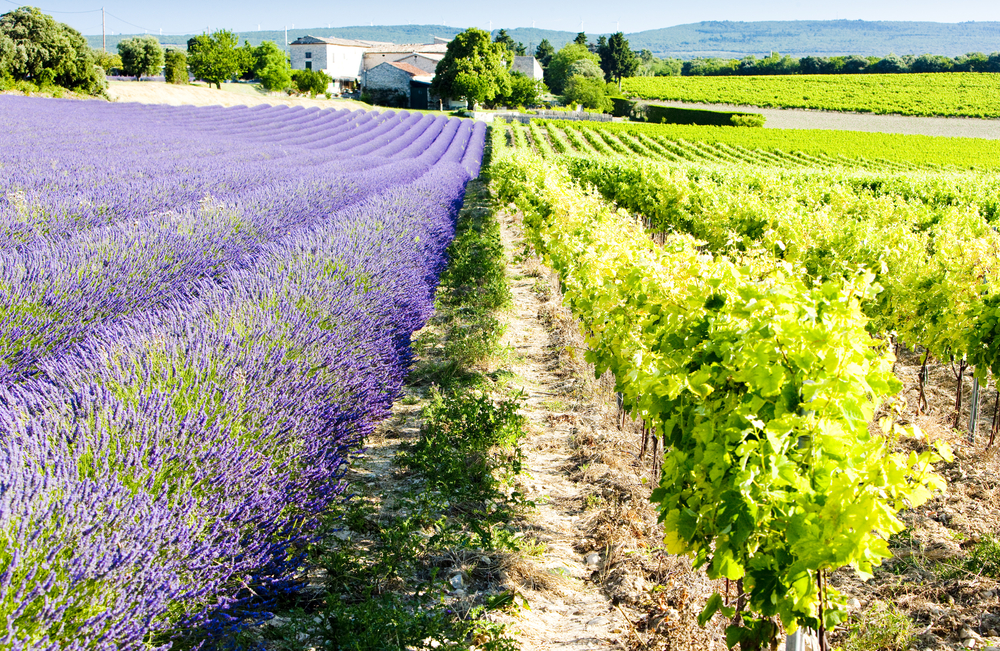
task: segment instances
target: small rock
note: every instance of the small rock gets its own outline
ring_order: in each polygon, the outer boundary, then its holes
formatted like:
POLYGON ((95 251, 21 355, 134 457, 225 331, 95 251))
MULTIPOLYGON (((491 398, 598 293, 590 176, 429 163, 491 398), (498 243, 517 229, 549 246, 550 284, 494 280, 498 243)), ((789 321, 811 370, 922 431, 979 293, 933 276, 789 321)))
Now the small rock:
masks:
POLYGON ((859 599, 855 598, 850 598, 847 602, 847 608, 850 610, 859 610, 862 604, 859 599))
POLYGON ((978 595, 983 599, 990 599, 994 597, 996 593, 992 590, 986 590, 982 592, 978 595))
POLYGON ((490 557, 486 556, 480 556, 480 561, 483 565, 487 566, 491 565, 492 561, 490 557))
POLYGON ((589 627, 603 626, 610 623, 610 618, 603 616, 599 616, 588 621, 585 626, 589 627))
POLYGON ((591 566, 595 566, 599 565, 601 559, 600 554, 596 553, 597 552, 592 552, 585 557, 586 563, 591 566))
POLYGON ((971 649, 976 648, 977 642, 974 638, 969 638, 962 641, 962 644, 967 648, 971 649))
POLYGON ((299 642, 303 642, 307 640, 310 636, 306 633, 302 632, 298 633, 296 637, 299 642))
POLYGON ((981 639, 981 636, 974 631, 968 626, 965 626, 960 629, 959 636, 960 640, 975 639, 981 639))
POLYGON ((449 584, 456 590, 464 588, 464 582, 463 578, 461 574, 455 574, 449 578, 449 584))

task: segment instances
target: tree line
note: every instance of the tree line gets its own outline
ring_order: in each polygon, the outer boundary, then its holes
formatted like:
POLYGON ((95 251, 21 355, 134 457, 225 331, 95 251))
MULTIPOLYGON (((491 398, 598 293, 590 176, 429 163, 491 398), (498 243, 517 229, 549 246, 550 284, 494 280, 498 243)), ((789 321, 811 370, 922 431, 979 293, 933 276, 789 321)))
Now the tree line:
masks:
POLYGON ((610 110, 612 97, 621 96, 620 83, 622 78, 634 75, 639 68, 640 61, 621 32, 608 37, 601 36, 596 43, 590 43, 585 33, 579 33, 575 41, 556 51, 547 39, 543 39, 533 53, 543 70, 543 81, 539 82, 511 69, 515 56, 526 56, 527 48, 501 29, 491 42, 489 32, 475 28, 471 28, 459 34, 450 42, 444 58, 438 65, 431 89, 439 97, 465 98, 470 106, 534 106, 540 104, 540 98, 550 92, 561 97, 565 104, 580 104, 590 109, 610 110))
POLYGON ((712 57, 683 60, 670 58, 662 59, 654 57, 649 50, 642 50, 638 55, 640 61, 639 76, 715 76, 825 74, 872 74, 933 73, 956 72, 1000 72, 1000 51, 989 55, 979 52, 975 52, 955 57, 929 54, 919 55, 901 55, 890 54, 884 57, 851 55, 826 57, 818 56, 808 56, 797 58, 773 52, 767 57, 758 58, 752 55, 737 59, 712 57))
POLYGON ((323 71, 292 70, 287 55, 283 49, 272 41, 264 41, 255 47, 246 42, 240 47, 238 35, 225 29, 208 34, 198 35, 188 40, 186 52, 176 49, 164 49, 154 36, 136 36, 119 42, 118 49, 124 75, 139 79, 143 76, 158 74, 163 68, 165 80, 170 83, 187 84, 191 77, 221 88, 222 82, 240 80, 257 80, 269 91, 295 90, 313 95, 325 93, 331 80, 323 71))

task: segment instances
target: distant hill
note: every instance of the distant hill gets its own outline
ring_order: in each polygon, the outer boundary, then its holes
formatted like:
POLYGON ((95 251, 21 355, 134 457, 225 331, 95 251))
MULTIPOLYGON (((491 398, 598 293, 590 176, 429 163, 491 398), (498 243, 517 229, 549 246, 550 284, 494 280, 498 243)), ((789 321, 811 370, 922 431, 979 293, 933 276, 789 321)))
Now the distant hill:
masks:
MULTIPOLYGON (((639 32, 626 35, 633 49, 650 49, 655 55, 688 58, 695 56, 721 56, 738 58, 749 54, 764 55, 774 51, 795 56, 853 54, 883 56, 890 53, 901 55, 929 53, 952 56, 978 51, 989 54, 1000 50, 1000 22, 973 22, 959 23, 860 21, 823 21, 702 22, 639 32)), ((434 37, 451 38, 463 29, 439 25, 403 25, 399 26, 362 26, 287 30, 289 42, 306 35, 385 41, 399 43, 431 43, 434 37)), ((507 29, 513 39, 533 49, 543 39, 548 39, 557 49, 576 38, 575 32, 525 28, 507 29)), ((240 39, 256 45, 265 39, 284 44, 285 31, 240 32, 240 39)), ((161 43, 183 45, 195 34, 159 37, 161 43)), ((133 35, 107 36, 109 50, 114 51, 118 41, 133 35)), ((91 47, 101 47, 101 35, 87 37, 91 47)), ((587 34, 593 41, 601 34, 587 34)))
POLYGON ((918 55, 928 53, 953 57, 975 51, 989 53, 1000 51, 1000 22, 970 22, 962 23, 839 21, 704 22, 640 32, 628 36, 633 49, 648 49, 660 56, 727 56, 737 58, 748 54, 765 55, 773 51, 794 56, 855 54, 883 56, 890 53, 918 55))

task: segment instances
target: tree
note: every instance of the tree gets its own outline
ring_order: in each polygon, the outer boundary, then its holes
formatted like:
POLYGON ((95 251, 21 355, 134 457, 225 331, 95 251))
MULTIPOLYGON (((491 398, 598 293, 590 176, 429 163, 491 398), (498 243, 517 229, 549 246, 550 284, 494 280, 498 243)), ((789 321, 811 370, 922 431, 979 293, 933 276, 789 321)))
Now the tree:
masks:
POLYGON ((145 35, 132 37, 119 42, 117 47, 122 63, 122 69, 126 76, 135 76, 137 81, 143 76, 156 75, 164 64, 164 53, 159 41, 153 36, 145 35))
POLYGON ((237 35, 227 30, 219 30, 210 35, 204 34, 188 39, 188 63, 192 73, 196 79, 201 79, 221 89, 221 83, 226 80, 238 77, 242 71, 241 67, 243 56, 239 51, 237 35))
POLYGON ((639 60, 631 49, 628 41, 622 32, 617 32, 608 39, 606 50, 607 67, 602 66, 609 80, 616 79, 620 90, 622 77, 634 76, 639 66, 639 60))
POLYGON ((580 59, 572 63, 568 69, 567 74, 569 78, 576 76, 598 79, 604 81, 605 77, 605 73, 596 63, 589 59, 580 59))
POLYGON ((14 43, 9 37, 0 32, 0 79, 11 76, 10 70, 14 61, 16 50, 14 43))
POLYGON ((491 42, 489 33, 477 28, 469 28, 449 42, 444 58, 438 62, 431 85, 431 92, 439 97, 464 98, 471 109, 479 104, 510 93, 509 52, 504 45, 491 42))
POLYGON ((164 75, 166 82, 176 84, 189 84, 189 78, 186 53, 178 50, 168 50, 165 55, 164 75))
POLYGON ((109 73, 113 70, 121 70, 123 64, 120 56, 116 53, 109 53, 102 50, 94 50, 93 54, 96 62, 104 71, 109 73))
POLYGON ((926 54, 915 59, 910 66, 911 72, 950 72, 955 66, 954 62, 945 56, 926 54))
POLYGON ((546 39, 543 39, 536 48, 534 55, 538 61, 542 68, 547 68, 555 52, 555 50, 551 43, 546 39))
POLYGON ((37 82, 47 80, 64 87, 91 94, 102 93, 106 85, 104 73, 98 66, 93 53, 86 40, 77 30, 56 21, 36 8, 22 7, 0 16, 0 44, 0 62, 6 61, 4 70, 14 79, 37 82))
POLYGON ((266 89, 272 91, 279 91, 290 87, 292 83, 291 70, 286 53, 277 44, 271 41, 264 41, 255 48, 253 66, 254 78, 259 79, 266 89))
POLYGON ((510 74, 511 91, 506 95, 497 97, 494 103, 514 107, 531 107, 539 104, 539 96, 547 90, 541 82, 533 80, 518 71, 510 74))
POLYGON ((866 70, 884 74, 903 73, 908 72, 908 66, 900 57, 894 54, 890 54, 880 60, 866 70))
POLYGON ((613 84, 607 84, 605 80, 579 76, 574 76, 568 81, 563 98, 564 103, 568 105, 579 104, 586 108, 602 111, 609 111, 613 105, 609 97, 608 86, 613 90, 617 90, 613 84))
POLYGON ((583 32, 579 32, 575 38, 573 42, 575 44, 584 46, 588 46, 588 40, 586 34, 583 32))
POLYGON ((333 79, 321 70, 294 70, 291 74, 291 78, 294 82, 296 87, 300 93, 309 93, 312 97, 326 92, 333 79))
POLYGON ((866 72, 869 65, 868 59, 856 55, 852 55, 845 58, 842 71, 847 74, 856 74, 866 72))
POLYGON ((598 56, 590 52, 586 46, 575 43, 569 43, 559 50, 552 58, 548 67, 545 71, 545 82, 554 94, 562 94, 570 78, 569 69, 574 62, 583 59, 588 59, 599 65, 600 62, 598 56))

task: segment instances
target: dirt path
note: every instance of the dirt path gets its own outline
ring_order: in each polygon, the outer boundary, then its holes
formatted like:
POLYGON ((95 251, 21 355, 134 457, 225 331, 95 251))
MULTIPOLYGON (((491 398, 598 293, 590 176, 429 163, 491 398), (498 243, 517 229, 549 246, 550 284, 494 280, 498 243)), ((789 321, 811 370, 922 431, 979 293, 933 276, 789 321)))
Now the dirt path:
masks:
POLYGON ((733 111, 750 111, 764 115, 766 119, 765 128, 782 129, 808 129, 841 130, 919 135, 993 139, 1000 139, 1000 120, 953 117, 919 117, 895 115, 883 115, 798 109, 779 109, 723 104, 710 104, 664 101, 652 103, 668 106, 733 111))
MULTIPOLYGON (((522 410, 529 420, 529 436, 522 447, 526 455, 526 477, 522 486, 537 506, 525 524, 526 532, 545 546, 541 556, 532 560, 539 570, 552 578, 525 594, 531 609, 520 616, 514 626, 519 631, 523 649, 543 650, 552 649, 624 649, 618 639, 625 625, 621 615, 591 578, 606 559, 595 553, 585 554, 578 551, 587 534, 585 511, 588 496, 596 495, 595 487, 570 479, 571 463, 580 415, 569 409, 568 400, 574 381, 560 365, 549 332, 541 320, 543 301, 536 289, 544 282, 531 262, 508 266, 514 306, 507 316, 508 324, 504 343, 515 352, 510 367, 528 397, 522 410)), ((503 231, 508 260, 520 249, 520 232, 508 218, 503 231)))

